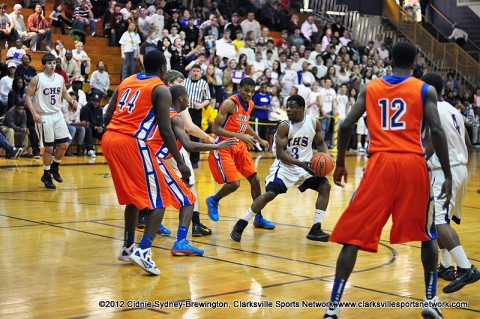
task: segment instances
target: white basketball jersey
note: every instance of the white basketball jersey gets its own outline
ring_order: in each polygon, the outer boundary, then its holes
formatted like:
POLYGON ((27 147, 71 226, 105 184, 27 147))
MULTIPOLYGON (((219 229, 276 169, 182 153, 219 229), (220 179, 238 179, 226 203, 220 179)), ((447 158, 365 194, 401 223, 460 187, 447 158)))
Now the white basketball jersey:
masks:
POLYGON ((53 114, 61 110, 62 100, 62 90, 64 85, 64 81, 63 77, 55 73, 48 77, 44 72, 38 74, 37 88, 33 100, 33 106, 35 110, 39 115, 46 114, 53 114))
MULTIPOLYGON (((437 104, 438 111, 441 123, 446 135, 449 153, 450 166, 465 165, 468 161, 468 154, 465 142, 465 128, 463 116, 461 114, 458 110, 446 101, 439 101, 437 104)), ((429 161, 433 169, 434 168, 441 168, 440 162, 436 154, 434 154, 429 161)))
MULTIPOLYGON (((293 123, 289 120, 283 121, 289 125, 288 138, 288 142, 287 146, 286 151, 295 158, 301 161, 310 161, 312 157, 313 153, 312 146, 313 141, 316 134, 316 119, 310 115, 306 114, 303 121, 298 123, 293 123)), ((279 161, 277 158, 275 161, 279 161)))

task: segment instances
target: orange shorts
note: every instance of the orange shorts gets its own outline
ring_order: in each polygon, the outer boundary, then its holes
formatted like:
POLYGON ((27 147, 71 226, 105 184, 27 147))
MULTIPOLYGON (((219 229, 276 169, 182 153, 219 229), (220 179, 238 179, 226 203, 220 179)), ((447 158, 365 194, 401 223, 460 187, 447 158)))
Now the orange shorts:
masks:
POLYGON ((244 142, 240 142, 237 147, 223 150, 218 150, 210 151, 209 158, 208 160, 211 172, 216 182, 222 184, 229 182, 240 181, 240 174, 247 178, 257 172, 253 161, 244 142))
POLYGON ((164 160, 158 159, 159 166, 162 173, 170 194, 170 204, 178 210, 182 209, 180 207, 190 206, 194 204, 196 200, 195 196, 187 186, 175 172, 173 169, 166 164, 164 160))
POLYGON ((155 155, 144 141, 122 134, 106 130, 108 131, 102 136, 102 149, 109 166, 117 195, 118 201, 121 205, 133 204, 139 209, 150 208, 148 209, 164 208, 170 205, 170 195, 155 155))
POLYGON ((427 166, 424 158, 413 154, 375 153, 368 161, 362 180, 349 205, 338 221, 330 237, 330 241, 339 243, 359 246, 361 250, 377 252, 382 229, 392 214, 392 227, 390 233, 390 242, 394 244, 412 241, 426 241, 436 237, 435 228, 433 221, 433 211, 430 204, 430 187, 427 166))

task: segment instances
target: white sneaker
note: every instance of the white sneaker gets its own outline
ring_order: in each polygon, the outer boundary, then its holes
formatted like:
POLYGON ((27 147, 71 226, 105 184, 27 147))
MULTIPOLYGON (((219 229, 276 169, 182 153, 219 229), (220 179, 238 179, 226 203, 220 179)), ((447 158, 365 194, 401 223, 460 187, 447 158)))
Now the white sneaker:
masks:
POLYGON ((151 248, 144 249, 136 248, 129 258, 130 262, 131 262, 139 266, 147 272, 154 275, 160 275, 160 271, 156 266, 154 262, 151 258, 151 248))
POLYGON ((327 319, 339 319, 340 307, 331 308, 327 307, 325 310, 324 317, 322 318, 327 319))
POLYGON ((128 248, 124 246, 121 251, 117 258, 118 260, 126 262, 130 262, 129 258, 131 254, 132 254, 136 247, 135 248, 135 244, 133 244, 128 248))
POLYGON ((440 309, 437 304, 440 302, 438 296, 436 296, 429 300, 425 298, 423 302, 430 303, 432 304, 426 304, 421 313, 422 317, 426 319, 442 319, 444 318, 442 314, 440 309))
POLYGON ((95 151, 93 150, 89 150, 87 153, 88 156, 91 157, 96 157, 95 151))

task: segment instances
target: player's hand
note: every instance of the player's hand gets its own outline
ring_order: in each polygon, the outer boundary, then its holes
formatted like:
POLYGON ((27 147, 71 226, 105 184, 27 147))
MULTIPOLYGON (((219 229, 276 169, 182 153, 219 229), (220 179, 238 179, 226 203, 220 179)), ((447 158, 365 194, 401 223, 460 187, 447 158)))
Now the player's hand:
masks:
POLYGON ((218 149, 221 150, 229 148, 233 148, 234 147, 238 144, 239 140, 236 138, 230 138, 223 141, 218 144, 218 149))
POLYGON ((268 141, 262 139, 261 138, 259 142, 260 144, 266 152, 268 150, 270 146, 268 142, 268 141))
POLYGON ((182 176, 182 180, 186 183, 188 183, 191 174, 190 170, 186 164, 182 161, 182 162, 177 164, 177 166, 182 176))
POLYGON ((315 172, 311 169, 310 162, 302 162, 302 164, 300 165, 298 165, 306 171, 313 176, 315 176, 315 172))
POLYGON ((445 178, 445 180, 443 184, 442 185, 441 192, 438 196, 437 199, 445 199, 443 206, 442 205, 443 209, 448 209, 452 195, 452 180, 450 176, 449 178, 445 178))
POLYGON ((240 138, 246 145, 249 150, 254 149, 256 144, 256 141, 253 136, 252 136, 248 134, 242 134, 240 138))
POLYGON ((347 183, 347 179, 348 173, 345 167, 344 166, 340 166, 337 164, 335 168, 333 176, 334 182, 337 186, 344 187, 344 184, 342 184, 342 177, 344 178, 344 182, 347 183))
POLYGON ((211 144, 215 144, 215 140, 216 142, 215 138, 214 138, 210 136, 208 139, 211 144))
POLYGON ((40 117, 37 113, 33 113, 35 114, 32 114, 33 119, 35 123, 43 123, 43 120, 41 116, 40 117))

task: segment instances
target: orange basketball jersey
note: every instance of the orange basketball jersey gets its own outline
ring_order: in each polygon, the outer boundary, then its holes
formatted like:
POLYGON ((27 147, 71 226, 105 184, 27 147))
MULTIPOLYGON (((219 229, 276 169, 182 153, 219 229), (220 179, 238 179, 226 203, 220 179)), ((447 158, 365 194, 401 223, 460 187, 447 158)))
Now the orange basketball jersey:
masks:
MULTIPOLYGON (((163 159, 167 159, 172 157, 167 147, 165 146, 159 130, 157 126, 148 140, 147 143, 155 153, 157 157, 159 157, 163 159)), ((180 116, 178 112, 172 107, 170 109, 170 119, 171 119, 176 116, 180 116)), ((177 145, 179 150, 183 147, 181 143, 177 139, 177 145)))
POLYGON ((428 85, 413 77, 385 76, 372 81, 367 85, 366 96, 367 125, 370 133, 370 139, 368 151, 371 154, 378 152, 407 153, 412 153, 420 155, 425 154, 421 140, 421 132, 423 128, 423 103, 428 85))
MULTIPOLYGON (((252 110, 253 110, 254 104, 252 100, 248 101, 248 105, 244 105, 240 98, 239 94, 236 94, 229 97, 228 99, 233 100, 237 106, 237 110, 236 113, 228 115, 226 120, 222 127, 227 130, 232 132, 243 133, 246 131, 252 110)), ((219 136, 220 141, 227 139, 226 137, 219 136)))
POLYGON ((155 112, 152 100, 152 92, 155 87, 159 85, 164 85, 161 79, 156 76, 149 76, 139 73, 133 75, 122 81, 118 89, 118 93, 115 110, 112 119, 107 128, 109 130, 135 137, 141 140, 146 140, 151 134, 156 127, 155 112))

